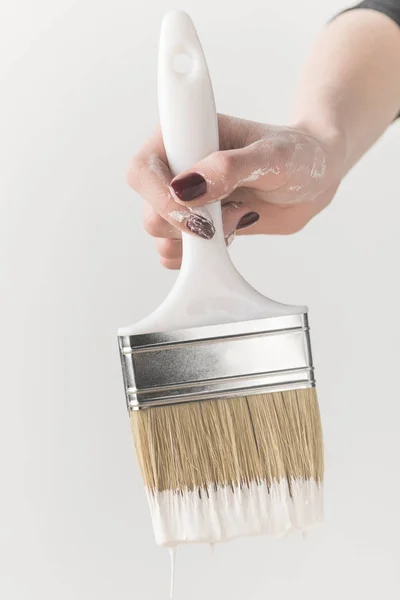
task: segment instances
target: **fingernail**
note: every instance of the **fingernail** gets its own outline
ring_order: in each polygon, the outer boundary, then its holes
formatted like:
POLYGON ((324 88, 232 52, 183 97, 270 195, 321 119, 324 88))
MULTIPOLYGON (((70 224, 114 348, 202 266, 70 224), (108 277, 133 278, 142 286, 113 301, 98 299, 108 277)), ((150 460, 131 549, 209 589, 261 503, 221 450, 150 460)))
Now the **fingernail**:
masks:
POLYGON ((249 212, 242 217, 238 223, 236 229, 242 229, 250 226, 254 224, 259 220, 260 216, 258 213, 254 212, 249 212))
POLYGON ((206 181, 203 176, 197 173, 191 173, 181 178, 176 180, 171 183, 172 190, 179 199, 185 201, 190 201, 195 199, 199 197, 205 193, 207 188, 206 181))
POLYGON ((225 238, 226 246, 229 247, 232 243, 235 237, 235 231, 233 231, 225 238))
POLYGON ((199 215, 193 213, 188 219, 186 223, 186 227, 193 233, 204 239, 208 240, 212 239, 215 233, 215 229, 213 223, 199 215))

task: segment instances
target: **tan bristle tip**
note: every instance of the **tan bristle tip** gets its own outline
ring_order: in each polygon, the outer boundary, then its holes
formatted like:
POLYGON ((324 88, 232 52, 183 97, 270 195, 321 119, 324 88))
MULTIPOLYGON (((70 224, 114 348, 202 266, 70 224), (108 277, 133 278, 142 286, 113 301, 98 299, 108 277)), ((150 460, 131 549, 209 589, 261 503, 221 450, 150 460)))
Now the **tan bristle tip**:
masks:
POLYGON ((322 483, 324 466, 322 432, 317 397, 315 388, 166 406, 131 412, 131 423, 139 462, 147 491, 157 543, 163 545, 194 542, 219 542, 245 535, 268 534, 281 536, 293 531, 303 531, 323 519, 322 483))

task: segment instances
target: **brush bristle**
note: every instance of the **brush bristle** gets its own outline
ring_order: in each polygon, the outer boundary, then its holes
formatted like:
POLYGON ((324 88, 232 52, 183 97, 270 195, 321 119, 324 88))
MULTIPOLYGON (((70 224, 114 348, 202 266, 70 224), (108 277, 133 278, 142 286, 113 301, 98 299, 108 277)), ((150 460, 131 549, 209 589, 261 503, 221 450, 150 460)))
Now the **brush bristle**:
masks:
POLYGON ((258 533, 270 533, 283 535, 293 530, 303 530, 322 519, 323 442, 317 395, 314 388, 298 390, 164 406, 131 412, 131 422, 138 458, 148 495, 157 542, 164 545, 188 542, 215 542, 258 533))

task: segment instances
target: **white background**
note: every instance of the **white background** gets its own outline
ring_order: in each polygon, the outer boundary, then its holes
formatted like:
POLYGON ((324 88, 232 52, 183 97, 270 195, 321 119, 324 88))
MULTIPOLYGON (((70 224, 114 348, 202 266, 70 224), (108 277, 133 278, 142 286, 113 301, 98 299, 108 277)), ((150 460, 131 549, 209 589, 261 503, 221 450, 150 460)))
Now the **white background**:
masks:
MULTIPOLYGON (((134 322, 157 306, 170 288, 175 275, 160 269, 153 241, 142 231, 140 200, 125 185, 125 165, 157 122, 156 91, 157 40, 162 13, 174 7, 164 0, 11 0, 2 3, 0 22, 0 202, 1 287, 0 550, 0 597, 9 600, 143 600, 168 598, 169 566, 167 553, 155 545, 127 418, 116 341, 116 327, 134 322)), ((231 251, 238 266, 251 283, 275 299, 310 306, 313 345, 327 449, 326 524, 303 541, 300 536, 281 541, 262 538, 242 540, 218 547, 212 564, 208 547, 183 548, 178 555, 176 598, 316 599, 398 597, 400 587, 399 436, 399 219, 400 124, 396 124, 351 173, 331 206, 302 232, 288 238, 264 237, 236 240, 231 251)), ((245 2, 184 0, 179 5, 193 16, 209 60, 219 111, 257 120, 284 124, 297 74, 316 34, 345 3, 332 0, 249 0, 245 2)))

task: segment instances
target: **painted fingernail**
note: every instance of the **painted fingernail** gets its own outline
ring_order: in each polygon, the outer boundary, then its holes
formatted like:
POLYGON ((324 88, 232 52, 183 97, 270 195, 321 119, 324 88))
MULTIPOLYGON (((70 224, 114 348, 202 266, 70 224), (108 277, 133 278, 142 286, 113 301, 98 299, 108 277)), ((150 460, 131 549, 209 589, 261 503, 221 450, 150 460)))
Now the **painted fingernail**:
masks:
POLYGON ((254 212, 249 212, 242 217, 238 223, 236 229, 242 229, 250 226, 254 224, 259 220, 260 216, 258 213, 254 212))
POLYGON ((185 201, 191 201, 199 197, 205 193, 207 188, 206 181, 203 176, 197 173, 191 173, 179 179, 175 180, 171 183, 172 190, 179 199, 185 201))
POLYGON ((193 233, 204 239, 208 240, 212 239, 215 233, 215 228, 212 222, 197 214, 192 214, 188 219, 186 223, 186 227, 193 233))

